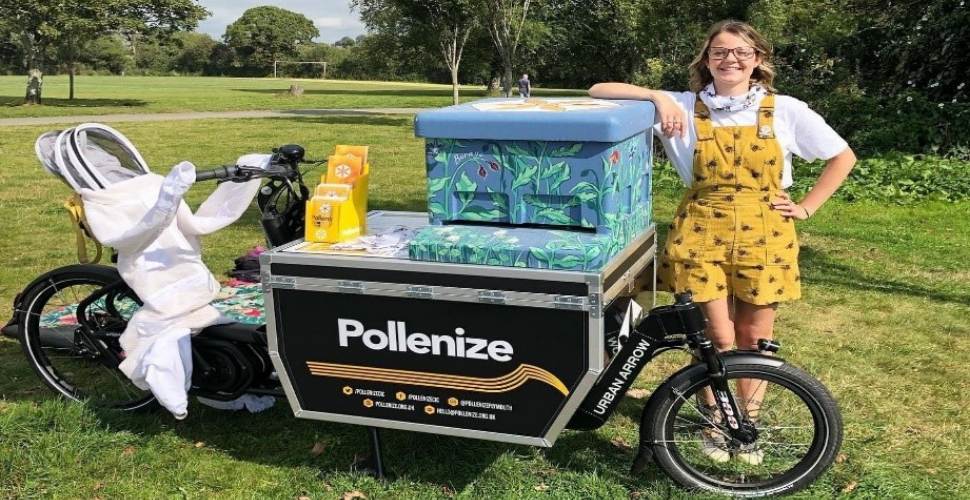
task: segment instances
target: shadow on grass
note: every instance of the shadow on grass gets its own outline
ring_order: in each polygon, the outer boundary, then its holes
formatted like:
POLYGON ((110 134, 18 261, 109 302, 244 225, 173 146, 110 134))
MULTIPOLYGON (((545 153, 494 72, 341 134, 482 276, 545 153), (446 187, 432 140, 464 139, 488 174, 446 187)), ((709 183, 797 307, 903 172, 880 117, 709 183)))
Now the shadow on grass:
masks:
MULTIPOLYGON (((317 470, 322 481, 330 474, 362 473, 370 451, 367 427, 295 418, 286 402, 278 399, 275 408, 257 414, 217 410, 202 405, 190 398, 189 418, 179 423, 163 411, 148 415, 128 415, 99 411, 99 419, 110 428, 151 435, 173 431, 184 440, 223 452, 238 460, 278 467, 305 467, 317 470), (314 446, 322 447, 322 452, 314 453, 314 446)), ((628 474, 635 450, 618 448, 592 432, 565 432, 552 448, 544 449, 527 446, 380 428, 384 463, 390 481, 400 480, 445 485, 459 491, 481 479, 488 469, 495 467, 505 454, 526 458, 538 452, 558 469, 584 474, 595 473, 623 484, 643 484, 669 481, 656 468, 650 467, 640 476, 632 478, 628 474)))
POLYGON ((831 285, 863 291, 872 291, 898 295, 904 295, 929 298, 936 301, 957 303, 962 304, 970 303, 970 293, 933 287, 900 280, 879 278, 871 275, 848 264, 844 260, 832 258, 825 252, 809 246, 805 246, 800 249, 799 261, 801 269, 808 269, 812 271, 807 275, 803 272, 805 283, 816 285, 831 285))
MULTIPOLYGON (((144 107, 148 105, 146 101, 130 99, 82 99, 44 98, 41 107, 52 108, 78 108, 111 107, 127 108, 136 107, 144 107)), ((0 106, 5 107, 19 107, 24 105, 23 99, 19 97, 0 96, 0 106)))
MULTIPOLYGON (((318 470, 321 479, 330 474, 362 473, 371 454, 367 428, 362 426, 294 418, 286 401, 278 398, 274 408, 257 414, 223 411, 203 406, 190 396, 189 418, 179 423, 164 411, 149 415, 127 415, 99 411, 100 420, 111 427, 147 435, 160 434, 172 430, 185 440, 224 452, 241 461, 284 467, 306 467, 318 470), (315 447, 322 448, 323 452, 314 452, 315 447)), ((385 470, 391 481, 401 478, 433 484, 450 484, 456 489, 462 489, 473 482, 503 454, 515 445, 380 428, 385 470)))

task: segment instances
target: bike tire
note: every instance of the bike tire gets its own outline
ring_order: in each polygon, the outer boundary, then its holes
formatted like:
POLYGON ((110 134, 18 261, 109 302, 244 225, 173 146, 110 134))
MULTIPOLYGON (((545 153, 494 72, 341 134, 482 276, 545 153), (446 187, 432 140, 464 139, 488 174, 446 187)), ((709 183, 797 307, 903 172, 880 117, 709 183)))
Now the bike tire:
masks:
MULTIPOLYGON (((740 442, 726 437, 723 444, 730 457, 726 462, 721 462, 704 453, 704 445, 700 437, 701 428, 716 428, 719 424, 704 416, 696 397, 710 385, 706 367, 698 365, 683 370, 660 385, 645 408, 641 430, 645 434, 641 444, 652 446, 654 461, 673 480, 684 487, 738 497, 757 497, 792 493, 809 485, 832 465, 841 446, 843 431, 842 418, 835 399, 821 383, 806 372, 787 364, 774 365, 726 358, 725 369, 731 391, 737 394, 738 380, 760 380, 770 384, 761 400, 758 419, 759 437, 758 441, 763 461, 759 465, 740 458, 741 453, 748 457, 740 442)), ((739 400, 739 406, 746 410, 747 403, 739 400)))
POLYGON ((68 266, 51 271, 33 283, 26 292, 20 313, 19 328, 21 344, 29 365, 47 387, 65 399, 88 403, 95 407, 134 412, 154 410, 158 405, 151 392, 137 387, 118 369, 118 360, 123 354, 118 340, 133 312, 141 305, 134 292, 124 284, 116 268, 100 265, 82 264, 68 266), (86 336, 82 331, 77 309, 82 301, 107 286, 120 283, 120 287, 109 295, 90 304, 83 313, 95 330, 86 336), (91 345, 91 341, 100 343, 101 349, 110 349, 117 356, 107 356, 91 345))

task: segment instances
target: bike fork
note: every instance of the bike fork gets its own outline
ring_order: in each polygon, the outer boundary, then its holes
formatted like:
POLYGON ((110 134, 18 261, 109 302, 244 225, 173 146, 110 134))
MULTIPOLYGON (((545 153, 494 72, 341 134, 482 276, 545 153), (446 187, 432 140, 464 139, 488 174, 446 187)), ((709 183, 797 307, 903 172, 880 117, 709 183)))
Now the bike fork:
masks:
POLYGON ((701 360, 707 368, 710 386, 716 408, 720 415, 722 423, 727 426, 729 435, 745 445, 755 441, 758 436, 758 431, 755 425, 746 417, 746 413, 739 405, 727 382, 726 371, 720 355, 712 342, 701 333, 697 333, 697 345, 701 360))

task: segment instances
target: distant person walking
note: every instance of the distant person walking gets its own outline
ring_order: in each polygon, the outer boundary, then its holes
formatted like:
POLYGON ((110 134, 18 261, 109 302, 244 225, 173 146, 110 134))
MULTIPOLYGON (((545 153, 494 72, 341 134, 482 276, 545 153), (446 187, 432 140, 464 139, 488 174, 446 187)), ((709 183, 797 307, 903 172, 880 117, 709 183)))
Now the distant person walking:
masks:
POLYGON ((528 74, 523 74, 521 79, 518 81, 519 91, 520 98, 529 98, 531 93, 531 83, 529 79, 528 74))

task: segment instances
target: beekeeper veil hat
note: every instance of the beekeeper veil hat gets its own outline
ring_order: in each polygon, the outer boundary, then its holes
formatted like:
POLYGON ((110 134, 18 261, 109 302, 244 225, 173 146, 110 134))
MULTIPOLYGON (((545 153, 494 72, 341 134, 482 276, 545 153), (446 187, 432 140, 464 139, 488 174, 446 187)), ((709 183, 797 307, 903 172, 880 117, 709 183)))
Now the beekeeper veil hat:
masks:
POLYGON ((149 172, 146 162, 129 140, 116 130, 103 124, 87 123, 66 130, 49 132, 40 136, 35 143, 35 152, 46 170, 60 178, 76 190, 83 188, 97 190, 141 175, 149 172))

